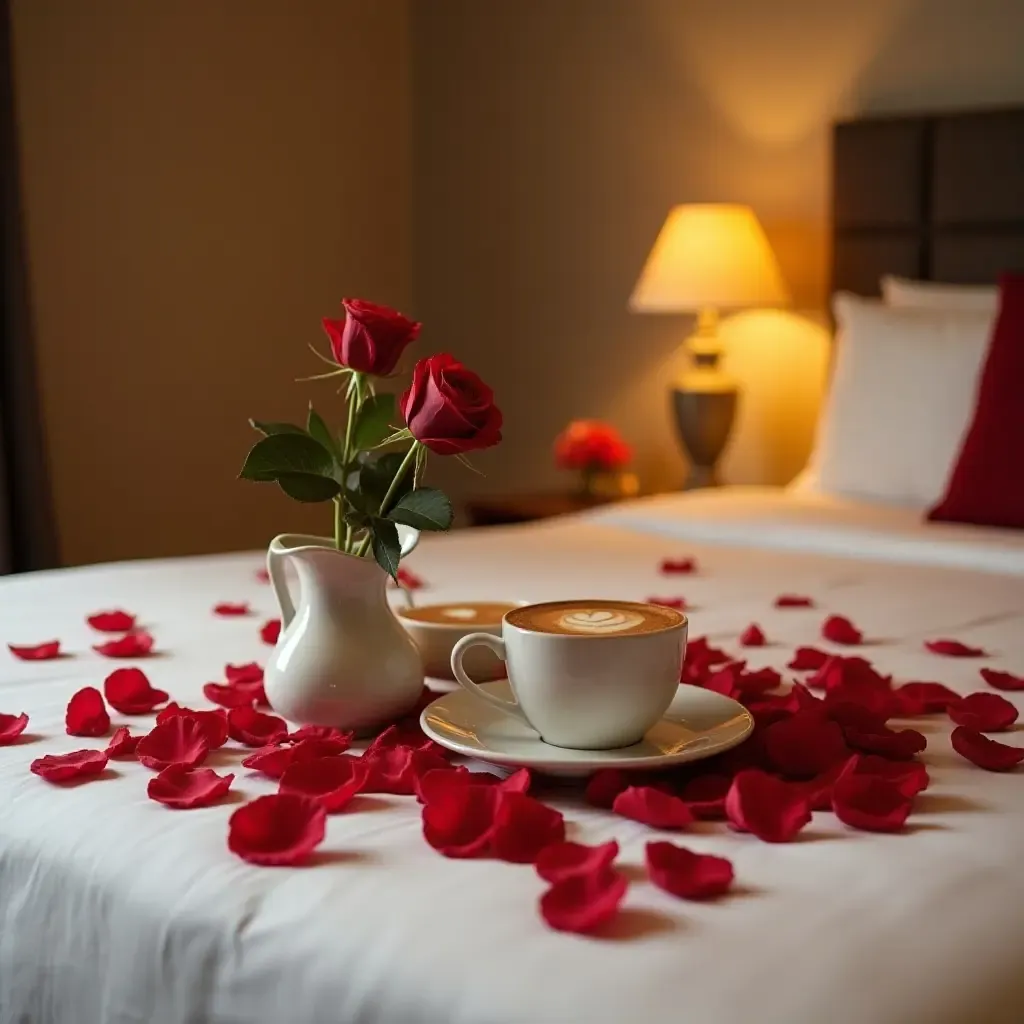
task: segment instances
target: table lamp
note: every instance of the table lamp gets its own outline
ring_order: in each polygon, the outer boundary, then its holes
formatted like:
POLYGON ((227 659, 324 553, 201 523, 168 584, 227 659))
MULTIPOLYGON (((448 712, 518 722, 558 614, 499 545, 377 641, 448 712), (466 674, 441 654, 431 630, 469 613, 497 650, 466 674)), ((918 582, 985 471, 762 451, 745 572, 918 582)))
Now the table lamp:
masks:
POLYGON ((716 485, 715 465, 728 439, 736 413, 738 390, 736 384, 719 368, 720 346, 717 329, 719 310, 756 306, 776 306, 788 303, 788 295, 777 262, 759 222, 750 207, 737 204, 686 204, 673 207, 660 232, 630 299, 631 310, 647 313, 698 313, 696 331, 685 342, 693 359, 690 367, 670 393, 679 435, 691 465, 685 489, 716 485))

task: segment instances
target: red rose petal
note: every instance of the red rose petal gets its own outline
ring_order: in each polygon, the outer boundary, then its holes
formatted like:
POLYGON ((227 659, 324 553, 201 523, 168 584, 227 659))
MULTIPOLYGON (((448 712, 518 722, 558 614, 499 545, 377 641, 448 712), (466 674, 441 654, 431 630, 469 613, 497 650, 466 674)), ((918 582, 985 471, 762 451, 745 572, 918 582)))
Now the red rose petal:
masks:
POLYGON ((654 828, 665 829, 680 829, 690 824, 695 820, 687 804, 680 798, 650 786, 630 786, 616 797, 611 808, 616 813, 654 828))
POLYGON ((104 694, 108 703, 119 713, 129 715, 144 714, 153 710, 155 706, 168 701, 168 695, 165 691, 154 689, 143 671, 135 667, 118 669, 108 675, 104 682, 104 694))
POLYGON ((740 645, 748 647, 764 646, 766 642, 766 637, 764 633, 756 623, 752 623, 742 632, 739 638, 740 645))
POLYGON ((854 755, 843 768, 842 775, 868 775, 880 777, 890 784, 895 785, 906 799, 910 799, 926 789, 931 781, 924 765, 916 761, 894 761, 875 755, 867 755, 854 755))
POLYGON ((322 757, 336 756, 344 752, 347 748, 345 744, 335 739, 305 739, 293 743, 290 737, 257 750, 242 761, 242 766, 258 771, 271 778, 280 779, 289 766, 294 763, 322 757))
POLYGON ((1018 717, 1018 710, 1011 702, 997 694, 986 692, 977 692, 962 698, 948 706, 947 712, 949 717, 956 725, 963 726, 981 732, 1005 731, 1011 727, 1018 717))
POLYGON ((902 829, 911 810, 911 799, 906 796, 899 785, 878 775, 851 773, 841 775, 834 784, 832 793, 833 809, 838 819, 848 826, 862 830, 880 832, 892 832, 902 829))
POLYGON ((481 856, 489 850, 494 827, 500 793, 496 787, 475 785, 446 785, 430 792, 422 812, 423 832, 426 842, 445 856, 453 858, 465 858, 481 856))
POLYGON ((712 671, 696 684, 701 687, 734 699, 740 697, 740 690, 738 684, 738 678, 742 670, 742 662, 722 667, 716 671, 712 671))
POLYGON ((1024 690, 1024 676, 1017 676, 1010 673, 991 669, 983 668, 980 673, 984 680, 991 686, 1004 691, 1013 691, 1024 690))
POLYGON ((677 610, 686 610, 688 606, 687 601, 682 597, 647 597, 646 603, 665 607, 677 610))
POLYGON ((822 773, 806 781, 791 783, 806 799, 811 811, 824 811, 832 809, 832 792, 835 781, 845 768, 845 764, 837 763, 822 773))
POLYGON ((515 863, 533 863, 544 848, 552 844, 564 842, 565 836, 565 824, 563 814, 526 794, 504 790, 498 788, 499 797, 491 840, 492 853, 499 859, 515 863))
POLYGON ((521 769, 505 778, 486 772, 471 772, 464 766, 445 766, 427 770, 414 779, 414 790, 419 802, 424 803, 439 791, 453 786, 480 785, 492 786, 507 792, 526 793, 532 780, 528 768, 521 769))
POLYGON ((774 604, 775 608, 809 608, 814 607, 814 602, 812 598, 798 595, 782 594, 775 599, 774 604))
POLYGON ((328 741, 337 746, 337 753, 342 753, 350 747, 355 734, 351 731, 344 731, 335 727, 314 725, 307 725, 301 727, 290 734, 289 739, 294 742, 311 739, 328 741))
POLYGON ((783 781, 757 769, 749 769, 736 774, 726 800, 726 814, 731 827, 738 831, 751 833, 767 842, 788 842, 812 819, 808 801, 804 795, 783 781))
POLYGON ((113 658, 136 658, 150 655, 154 644, 154 639, 148 632, 140 631, 125 634, 117 639, 93 646, 93 650, 102 655, 113 658))
POLYGON ((396 577, 397 584, 408 590, 417 590, 423 588, 425 584, 424 580, 408 569, 404 567, 400 567, 397 572, 396 577))
POLYGON ((839 762, 844 762, 850 754, 841 727, 818 710, 805 710, 768 726, 762 736, 762 747, 771 767, 788 779, 807 779, 820 774, 839 762))
POLYGON ((347 756, 332 756, 303 760, 296 760, 288 766, 281 778, 279 789, 281 793, 297 793, 315 800, 329 813, 340 811, 358 794, 366 781, 368 768, 361 760, 347 756))
POLYGON ((134 756, 141 736, 132 736, 128 727, 119 727, 115 731, 106 748, 105 752, 109 758, 117 758, 134 756))
POLYGON ((628 888, 628 883, 625 877, 609 866, 586 873, 576 874, 554 884, 540 898, 540 912, 546 923, 556 930, 577 933, 584 933, 592 931, 613 917, 622 901, 628 888))
POLYGON ((414 795, 416 791, 416 780, 429 771, 450 767, 442 755, 431 749, 421 750, 405 745, 394 747, 383 747, 373 751, 367 750, 361 759, 366 765, 368 774, 364 787, 366 793, 386 793, 400 795, 414 795))
POLYGON ((179 706, 176 702, 171 702, 157 714, 156 719, 157 724, 161 724, 177 716, 191 717, 200 727, 205 741, 210 750, 223 746, 228 737, 228 721, 226 712, 220 709, 214 710, 198 710, 179 706))
POLYGON ((591 776, 585 788, 584 798, 591 805, 605 809, 611 809, 617 796, 625 790, 630 785, 627 774, 617 769, 600 769, 591 776))
POLYGON ((288 727, 284 719, 260 712, 251 707, 238 707, 227 712, 228 732, 231 737, 249 747, 263 747, 288 734, 288 727))
POLYGON ((7 644, 8 648, 13 655, 21 660, 29 661, 50 660, 60 657, 60 641, 52 641, 33 645, 21 645, 7 644))
POLYGON ((1024 759, 1024 748, 1007 745, 991 739, 973 729, 960 725, 952 731, 951 738, 953 749, 963 757, 985 770, 999 772, 1011 770, 1024 759))
POLYGON ((691 574, 695 572, 697 568, 697 563, 695 558, 691 557, 685 558, 664 558, 660 564, 660 572, 664 574, 691 574))
POLYGON ((682 789, 680 797, 686 804, 694 818, 701 820, 717 820, 725 818, 725 800, 731 785, 732 777, 728 775, 712 773, 698 776, 690 780, 682 789))
POLYGON ((649 877, 656 886, 671 894, 684 899, 699 900, 714 898, 729 890, 734 878, 734 870, 730 861, 718 856, 698 854, 667 841, 646 843, 645 853, 649 877))
POLYGON ((769 667, 765 667, 757 670, 741 670, 736 677, 736 685, 740 692, 746 697, 763 694, 776 689, 780 686, 782 681, 781 674, 776 670, 769 667))
POLYGON ((864 729, 853 726, 844 726, 844 733, 849 746, 864 753, 871 753, 898 760, 908 760, 925 749, 927 745, 926 737, 914 729, 893 730, 883 726, 872 729, 864 729))
POLYGON ((61 755, 46 755, 33 761, 30 766, 31 772, 50 782, 56 783, 93 775, 97 775, 104 771, 108 762, 107 755, 101 750, 85 749, 61 755))
POLYGON ((825 639, 833 643, 845 645, 860 645, 863 640, 863 633, 855 627, 851 621, 843 616, 831 615, 826 618, 822 626, 822 634, 825 639))
POLYGON ((209 751, 203 727, 197 719, 190 715, 177 714, 158 724, 146 735, 141 738, 136 748, 136 755, 141 763, 158 771, 173 764, 181 764, 191 768, 204 761, 209 751))
POLYGON ((231 851, 249 863, 265 866, 294 866, 307 861, 326 834, 326 812, 317 802, 294 793, 262 796, 236 810, 229 818, 228 846, 231 851))
POLYGON ((259 568, 254 574, 255 578, 261 583, 270 584, 270 576, 269 571, 265 568, 259 568))
POLYGON ((93 687, 85 687, 75 693, 70 700, 66 712, 66 731, 68 735, 88 737, 106 736, 110 728, 110 719, 100 691, 93 687))
POLYGON ((549 845, 540 851, 535 862, 536 871, 541 878, 550 883, 555 883, 578 874, 589 874, 611 866, 619 852, 619 846, 615 839, 597 846, 590 846, 574 842, 563 841, 549 845))
POLYGON ((258 663, 252 662, 238 665, 229 664, 225 666, 224 674, 229 684, 237 684, 258 682, 262 683, 264 678, 264 670, 258 663))
POLYGON ((960 700, 960 694, 938 682, 910 682, 896 688, 894 692, 901 705, 901 714, 910 717, 941 712, 945 711, 950 705, 960 700))
POLYGON ((220 775, 208 768, 189 768, 181 764, 172 764, 150 779, 146 792, 150 799, 175 809, 189 809, 208 806, 220 800, 229 790, 234 778, 234 774, 220 775))
POLYGON ((275 645, 280 635, 281 629, 281 623, 280 619, 270 619, 260 628, 260 636, 263 642, 269 645, 275 645))
POLYGON ((366 750, 366 755, 374 755, 378 750, 400 746, 409 747, 418 750, 427 750, 439 752, 441 748, 423 733, 417 719, 407 719, 402 722, 390 725, 373 740, 366 750))
POLYGON ((813 675, 807 678, 806 686, 831 690, 841 687, 854 687, 890 691, 892 681, 891 677, 882 675, 864 658, 835 655, 830 657, 813 675))
POLYGON ((126 633, 132 630, 135 626, 136 616, 122 610, 111 610, 92 614, 87 617, 87 623, 94 629, 101 632, 126 633))
POLYGON ((262 682, 251 683, 229 684, 208 683, 203 686, 203 694, 210 702, 227 709, 250 707, 257 703, 264 693, 262 682))
POLYGON ((819 669, 828 662, 830 655, 813 647, 803 646, 796 649, 793 659, 789 662, 787 667, 795 671, 807 671, 819 669))
POLYGON ((249 604, 246 602, 235 603, 227 602, 223 602, 215 605, 213 609, 213 613, 218 616, 225 617, 236 617, 249 615, 251 611, 249 604))
POLYGON ((13 715, 0 713, 0 746, 11 745, 25 730, 29 722, 28 714, 13 715))
POLYGON ((981 648, 969 646, 959 641, 950 639, 935 639, 937 640, 926 641, 924 645, 931 652, 939 655, 951 657, 986 657, 986 652, 981 648))

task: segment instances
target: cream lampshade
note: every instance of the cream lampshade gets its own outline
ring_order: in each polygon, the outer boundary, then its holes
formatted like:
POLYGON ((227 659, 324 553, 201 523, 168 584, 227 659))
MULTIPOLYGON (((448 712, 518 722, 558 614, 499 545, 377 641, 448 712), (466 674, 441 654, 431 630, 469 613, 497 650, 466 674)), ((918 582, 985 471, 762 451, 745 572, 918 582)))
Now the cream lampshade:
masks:
POLYGON ((672 208, 647 259, 629 302, 632 311, 648 313, 698 313, 697 330, 686 342, 695 364, 672 393, 678 428, 691 465, 688 488, 715 483, 715 465, 728 438, 736 411, 737 386, 717 368, 720 351, 717 329, 719 310, 784 305, 790 300, 780 270, 762 228, 751 208, 740 204, 685 204, 672 208))

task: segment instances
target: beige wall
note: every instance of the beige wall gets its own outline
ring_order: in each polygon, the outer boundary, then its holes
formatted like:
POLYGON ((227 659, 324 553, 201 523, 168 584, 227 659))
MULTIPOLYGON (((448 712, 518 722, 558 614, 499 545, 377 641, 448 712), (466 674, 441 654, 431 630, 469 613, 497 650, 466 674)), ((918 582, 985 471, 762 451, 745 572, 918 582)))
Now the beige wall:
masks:
MULTIPOLYGON (((835 117, 870 111, 928 109, 1024 101, 1024 3, 1014 0, 426 0, 414 5, 415 310, 438 338, 495 385, 508 421, 503 448, 479 459, 485 481, 446 466, 441 475, 453 491, 558 485, 560 477, 549 465, 549 441, 566 419, 583 415, 614 419, 636 445, 641 475, 649 486, 673 486, 683 471, 664 399, 687 322, 628 314, 626 300, 667 210, 677 202, 731 200, 752 203, 772 238, 800 308, 821 308, 825 286, 829 124, 835 117)), ((825 341, 812 324, 791 315, 751 315, 731 324, 730 364, 745 386, 742 414, 724 469, 733 481, 785 481, 797 471, 806 455, 825 363, 825 341)))
POLYGON ((331 390, 291 382, 318 367, 305 345, 320 342, 319 316, 333 313, 342 294, 364 295, 400 305, 408 303, 410 272, 408 14, 406 0, 14 0, 15 58, 29 248, 45 419, 63 554, 67 563, 262 546, 278 529, 330 527, 325 506, 301 509, 269 487, 234 480, 252 436, 246 417, 283 418, 304 415, 307 394, 329 407, 331 390))

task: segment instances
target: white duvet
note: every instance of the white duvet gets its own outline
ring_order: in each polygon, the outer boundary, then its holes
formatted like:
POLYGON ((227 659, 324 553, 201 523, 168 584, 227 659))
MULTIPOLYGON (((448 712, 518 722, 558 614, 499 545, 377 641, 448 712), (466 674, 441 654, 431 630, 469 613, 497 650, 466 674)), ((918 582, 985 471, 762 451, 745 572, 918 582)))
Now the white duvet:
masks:
MULTIPOLYGON (((174 1024, 178 1022, 400 1024, 737 1024, 760 1020, 782 1024, 991 1024, 1024 1021, 1024 772, 988 774, 957 758, 940 719, 924 720, 932 782, 905 834, 886 836, 851 831, 820 813, 798 842, 775 847, 711 823, 674 838, 699 851, 727 855, 736 866, 737 893, 709 905, 677 901, 643 881, 643 844, 660 833, 585 806, 570 787, 547 796, 567 814, 572 837, 589 843, 617 838, 633 882, 615 931, 601 940, 548 931, 535 909, 543 885, 528 866, 444 859, 421 840, 418 806, 408 797, 374 797, 361 811, 333 816, 316 863, 301 869, 251 868, 225 849, 229 805, 176 813, 145 799, 146 769, 133 762, 112 762, 112 777, 67 788, 49 785, 27 772, 31 759, 92 743, 63 735, 63 708, 76 687, 99 683, 114 665, 91 652, 86 613, 119 605, 139 613, 165 653, 144 664, 152 682, 183 703, 200 703, 202 683, 220 678, 224 663, 266 658, 257 626, 276 612, 269 587, 256 582, 257 554, 93 567, 0 581, 0 640, 27 643, 60 637, 72 658, 23 664, 0 649, 0 712, 28 712, 32 741, 0 749, 0 1023, 9 1024, 174 1024), (209 609, 222 600, 250 600, 261 617, 218 620, 209 609)), ((616 507, 594 516, 524 527, 473 531, 426 541, 409 562, 430 584, 421 599, 685 596, 692 603, 691 630, 737 652, 736 635, 755 620, 773 641, 750 661, 783 667, 795 645, 820 643, 819 624, 826 611, 849 615, 873 641, 863 652, 901 680, 939 680, 965 693, 981 688, 979 663, 1024 674, 1024 546, 1017 537, 920 526, 776 495, 723 492, 616 507), (936 657, 922 643, 946 635, 983 647, 992 654, 982 662, 936 657), (666 577, 657 572, 662 556, 693 554, 700 560, 699 575, 666 577), (781 591, 813 595, 818 610, 775 610, 771 600, 781 591)), ((239 770, 234 801, 271 791, 274 784, 239 770)), ((238 764, 225 751, 213 765, 238 764)))

